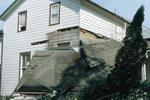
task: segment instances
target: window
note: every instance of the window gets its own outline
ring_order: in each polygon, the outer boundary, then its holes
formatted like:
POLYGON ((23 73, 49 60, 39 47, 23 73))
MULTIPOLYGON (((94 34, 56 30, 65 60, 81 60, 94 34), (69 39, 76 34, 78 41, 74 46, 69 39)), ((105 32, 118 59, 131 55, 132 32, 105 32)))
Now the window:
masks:
POLYGON ((24 12, 20 12, 18 15, 18 32, 25 31, 26 30, 27 16, 27 11, 22 11, 24 12))
POLYGON ((31 56, 30 52, 23 52, 25 53, 20 53, 20 79, 24 73, 26 69, 29 64, 31 57, 31 56))
POLYGON ((60 23, 60 2, 52 4, 50 6, 50 25, 55 25, 60 23))
POLYGON ((145 55, 146 55, 146 60, 145 60, 143 65, 141 69, 141 77, 142 81, 149 80, 150 78, 149 79, 150 73, 149 74, 150 71, 150 66, 149 68, 150 64, 149 61, 150 63, 150 51, 147 51, 145 55))
POLYGON ((65 42, 63 43, 58 43, 57 46, 60 47, 69 47, 70 46, 70 42, 65 42))
POLYGON ((145 81, 147 78, 146 68, 146 64, 145 63, 142 67, 142 81, 145 81))

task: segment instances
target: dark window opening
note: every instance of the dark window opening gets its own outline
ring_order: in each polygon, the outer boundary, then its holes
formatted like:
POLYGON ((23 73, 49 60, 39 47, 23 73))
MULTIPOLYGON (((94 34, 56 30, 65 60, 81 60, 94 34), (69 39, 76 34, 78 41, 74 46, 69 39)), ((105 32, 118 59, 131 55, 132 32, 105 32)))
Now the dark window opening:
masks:
POLYGON ((58 43, 57 46, 60 47, 69 47, 70 46, 70 42, 65 42, 63 43, 58 43))

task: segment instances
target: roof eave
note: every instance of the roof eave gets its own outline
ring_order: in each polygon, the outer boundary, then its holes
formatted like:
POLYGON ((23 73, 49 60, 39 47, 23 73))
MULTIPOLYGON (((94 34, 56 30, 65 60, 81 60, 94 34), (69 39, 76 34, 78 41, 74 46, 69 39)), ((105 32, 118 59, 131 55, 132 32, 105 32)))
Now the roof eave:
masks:
POLYGON ((0 16, 0 20, 5 21, 10 14, 13 9, 22 1, 24 0, 16 0, 3 12, 0 16))
POLYGON ((124 18, 110 11, 99 5, 91 0, 85 0, 88 2, 100 9, 105 10, 103 11, 107 12, 112 15, 117 17, 119 19, 129 24, 130 24, 130 22, 124 18))
POLYGON ((6 14, 4 14, 0 16, 0 20, 5 21, 6 19, 6 14))

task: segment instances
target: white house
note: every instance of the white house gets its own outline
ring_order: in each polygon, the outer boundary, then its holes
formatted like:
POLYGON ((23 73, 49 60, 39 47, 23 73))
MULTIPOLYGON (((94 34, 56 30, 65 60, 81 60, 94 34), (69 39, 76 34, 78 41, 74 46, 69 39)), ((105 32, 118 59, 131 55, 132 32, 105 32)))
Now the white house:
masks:
POLYGON ((99 36, 103 36, 109 38, 111 38, 117 41, 121 41, 125 35, 126 28, 129 24, 129 22, 123 18, 111 12, 104 8, 89 0, 15 0, 14 2, 0 17, 1 20, 5 21, 4 32, 4 37, 3 60, 2 74, 1 91, 1 95, 11 95, 14 91, 18 83, 31 59, 33 54, 38 50, 44 50, 48 49, 48 41, 50 41, 49 44, 53 47, 57 47, 66 45, 73 47, 78 47, 80 42, 80 31, 83 30, 89 31, 99 36), (55 41, 58 36, 62 36, 59 34, 67 34, 67 40, 65 40, 63 36, 59 37, 59 41, 55 41), (69 30, 72 30, 70 34, 69 30))

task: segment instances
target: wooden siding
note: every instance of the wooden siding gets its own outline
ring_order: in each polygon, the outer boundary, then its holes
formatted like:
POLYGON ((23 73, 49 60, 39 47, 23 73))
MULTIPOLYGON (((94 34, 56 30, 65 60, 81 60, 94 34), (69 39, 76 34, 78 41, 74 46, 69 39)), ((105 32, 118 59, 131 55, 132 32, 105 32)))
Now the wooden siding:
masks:
POLYGON ((111 15, 110 15, 107 13, 101 10, 102 9, 97 10, 97 8, 90 4, 86 2, 82 2, 81 8, 80 11, 80 27, 91 31, 97 34, 100 34, 109 38, 116 39, 114 40, 121 41, 125 35, 125 23, 111 15))
POLYGON ((11 95, 15 88, 19 80, 19 53, 22 52, 31 51, 32 55, 34 54, 34 51, 39 50, 47 49, 48 45, 47 43, 38 45, 32 45, 30 44, 39 41, 47 40, 48 38, 46 34, 55 31, 55 30, 68 27, 79 26, 79 16, 80 2, 79 0, 26 0, 16 9, 18 10, 14 11, 12 15, 6 20, 4 32, 5 33, 4 38, 4 47, 3 51, 4 51, 3 55, 4 57, 3 61, 2 76, 2 90, 1 88, 2 95, 11 95), (60 24, 52 26, 49 26, 49 5, 52 3, 57 2, 61 1, 60 18, 60 24), (18 12, 24 11, 27 10, 27 30, 23 32, 17 32, 17 26, 18 12))
POLYGON ((80 28, 78 27, 71 27, 73 28, 68 28, 59 30, 48 34, 49 40, 49 48, 57 47, 59 45, 57 44, 64 43, 70 43, 70 47, 74 47, 79 46, 79 36, 80 28))
POLYGON ((97 39, 97 37, 93 34, 85 30, 81 29, 80 34, 80 40, 90 40, 97 39))

